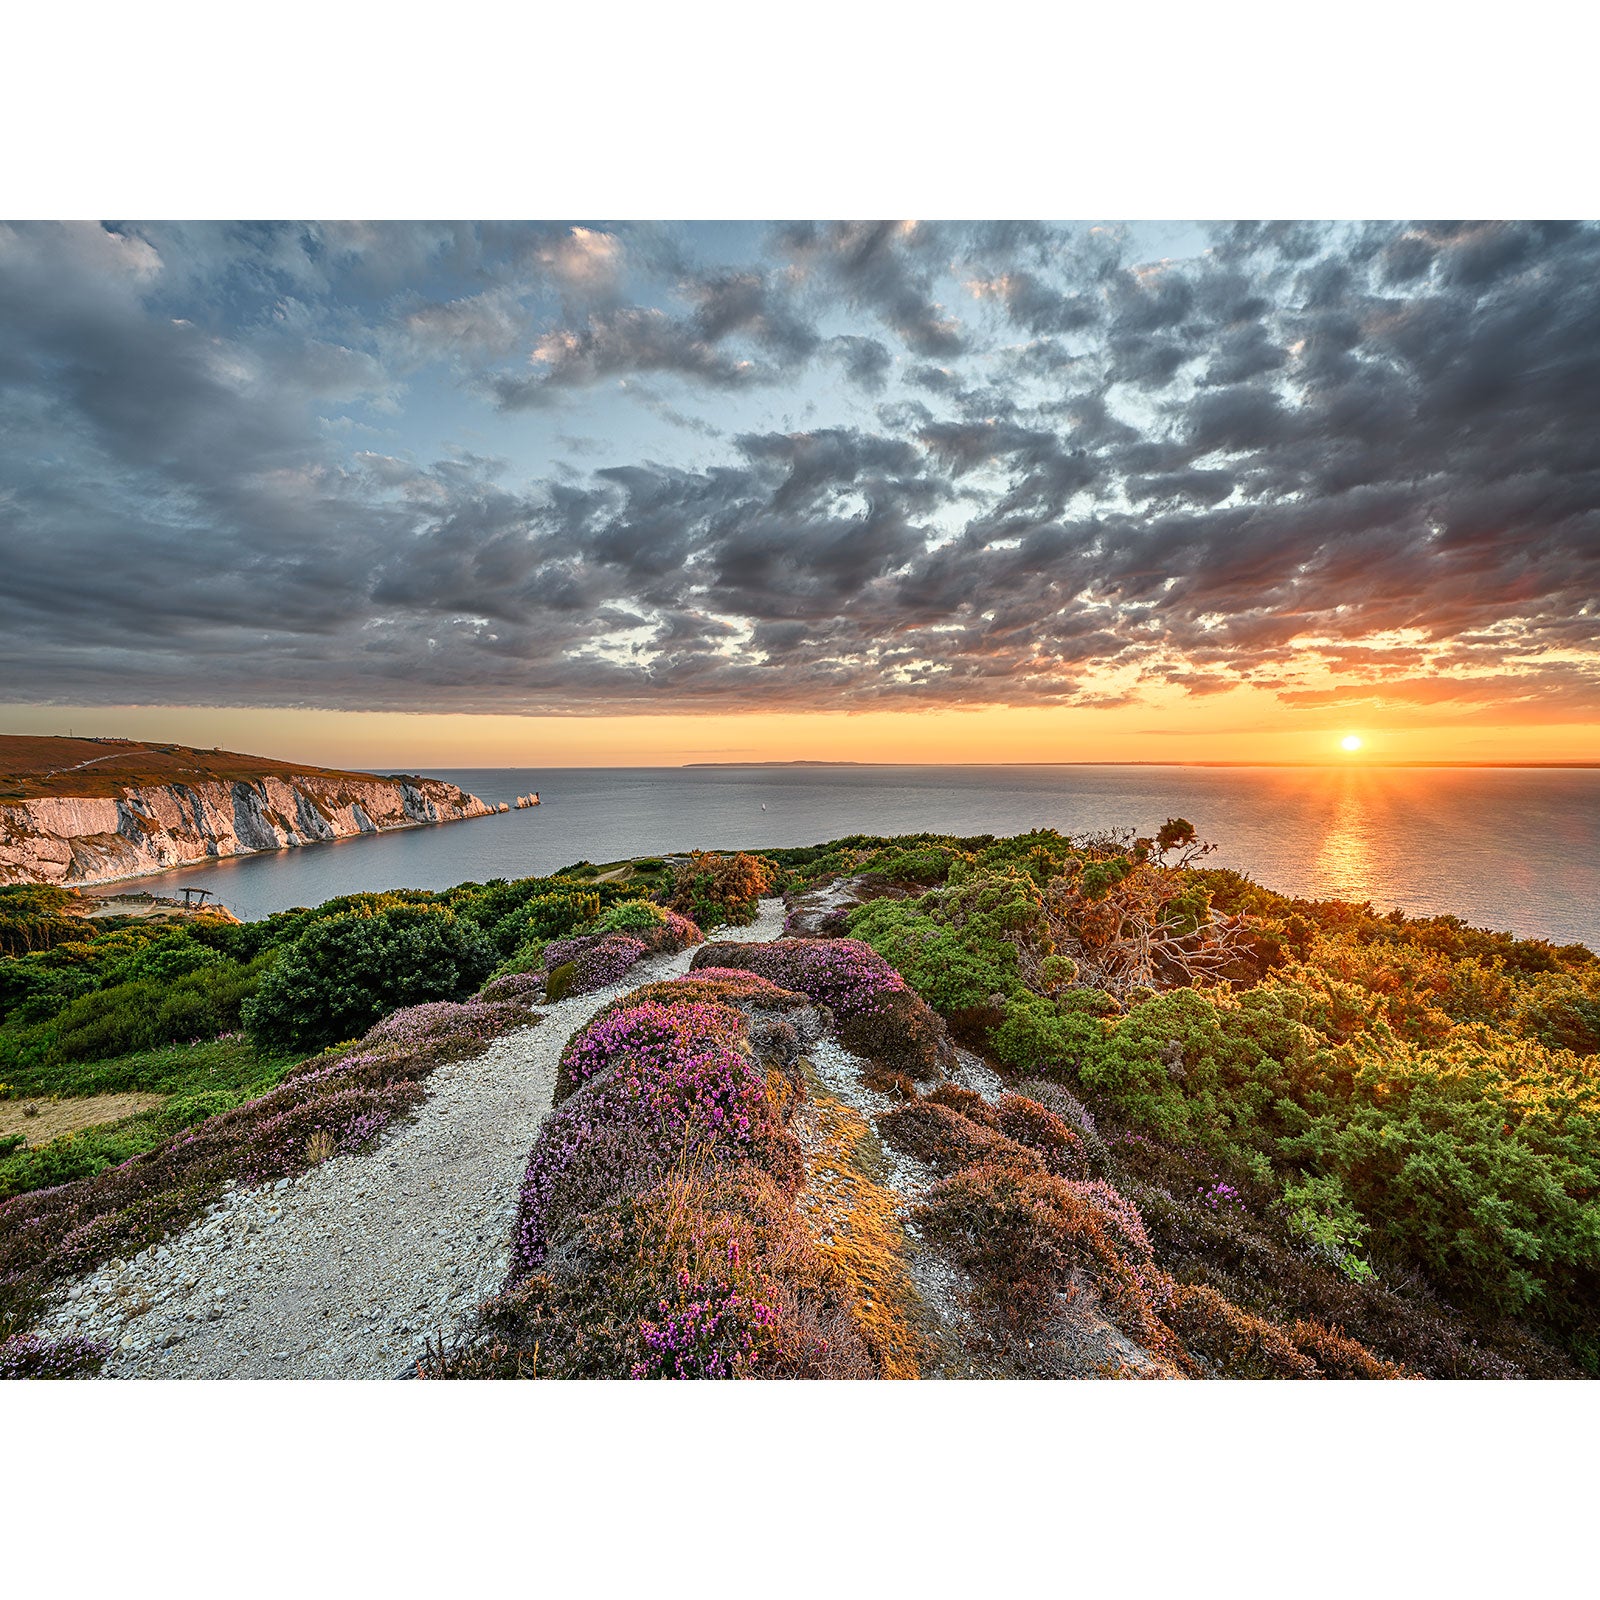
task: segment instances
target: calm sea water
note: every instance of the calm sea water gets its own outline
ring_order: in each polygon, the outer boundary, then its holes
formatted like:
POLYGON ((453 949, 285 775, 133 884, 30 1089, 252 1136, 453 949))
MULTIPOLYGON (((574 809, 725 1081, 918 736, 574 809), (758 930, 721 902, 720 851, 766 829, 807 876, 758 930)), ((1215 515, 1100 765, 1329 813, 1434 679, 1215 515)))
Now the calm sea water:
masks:
POLYGON ((186 883, 208 886, 246 920, 353 891, 398 887, 441 888, 462 881, 545 873, 583 858, 594 862, 694 848, 806 845, 853 833, 1013 833, 1047 825, 1071 834, 1123 826, 1151 833, 1167 816, 1184 816, 1219 847, 1213 858, 1285 893, 1364 900, 1416 914, 1452 912, 1475 924, 1600 947, 1600 771, 1495 769, 906 766, 801 768, 460 770, 435 773, 494 803, 536 788, 543 799, 539 809, 208 864, 139 881, 162 894, 186 883))

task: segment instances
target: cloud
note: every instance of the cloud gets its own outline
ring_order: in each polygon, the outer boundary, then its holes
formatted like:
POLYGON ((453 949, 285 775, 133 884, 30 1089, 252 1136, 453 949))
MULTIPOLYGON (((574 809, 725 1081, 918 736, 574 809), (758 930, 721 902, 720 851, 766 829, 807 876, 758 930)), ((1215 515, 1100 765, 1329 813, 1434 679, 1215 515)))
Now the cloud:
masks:
POLYGON ((0 227, 0 674, 16 698, 520 711, 974 704, 1105 705, 1165 688, 1204 696, 1249 683, 1302 710, 1370 703, 1477 718, 1600 719, 1600 468, 1593 449, 1600 380, 1600 228, 1570 224, 1240 225, 1213 229, 1207 251, 1175 262, 1134 262, 1126 237, 1021 225, 847 224, 720 235, 580 228, 0 227), (583 470, 551 459, 585 440, 583 470))

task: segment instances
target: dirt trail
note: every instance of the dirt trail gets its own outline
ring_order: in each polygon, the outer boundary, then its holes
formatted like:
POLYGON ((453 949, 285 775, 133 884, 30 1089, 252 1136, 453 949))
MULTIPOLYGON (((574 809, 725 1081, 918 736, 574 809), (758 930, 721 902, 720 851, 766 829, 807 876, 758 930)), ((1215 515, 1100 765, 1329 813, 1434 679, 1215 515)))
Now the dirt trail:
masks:
MULTIPOLYGON (((501 1283, 508 1265, 510 1227, 528 1151, 551 1105, 557 1062, 567 1039, 603 1005, 640 984, 687 971, 692 950, 639 965, 615 988, 575 997, 545 1008, 540 1021, 502 1037, 477 1058, 439 1068, 429 1080, 430 1097, 413 1118, 394 1127, 366 1154, 336 1157, 301 1177, 266 1190, 231 1191, 225 1202, 173 1240, 77 1281, 41 1332, 80 1332, 115 1344, 106 1377, 394 1377, 442 1332, 447 1341, 501 1283)), ((783 904, 766 900, 754 925, 717 934, 743 943, 773 939, 782 928, 783 904)))

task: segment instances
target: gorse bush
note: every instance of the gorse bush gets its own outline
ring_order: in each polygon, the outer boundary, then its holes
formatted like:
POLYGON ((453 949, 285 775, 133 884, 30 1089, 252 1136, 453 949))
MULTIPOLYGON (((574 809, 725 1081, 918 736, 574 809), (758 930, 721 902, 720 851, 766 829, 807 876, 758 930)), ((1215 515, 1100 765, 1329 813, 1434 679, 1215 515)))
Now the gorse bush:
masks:
POLYGON ((778 870, 768 858, 742 853, 726 855, 696 851, 684 862, 675 866, 667 899, 668 907, 693 919, 703 930, 722 925, 742 926, 756 920, 759 900, 771 892, 778 879, 778 870))
POLYGON ((654 929, 666 925, 667 914, 662 908, 649 901, 634 899, 618 902, 596 917, 589 927, 589 931, 597 933, 634 932, 654 929))
POLYGON ((403 905, 373 914, 355 910, 313 924, 280 958, 242 1012, 250 1036, 268 1049, 313 1049, 360 1035, 388 1011, 426 1001, 462 999, 474 992, 497 966, 498 950, 477 926, 436 905, 403 905))

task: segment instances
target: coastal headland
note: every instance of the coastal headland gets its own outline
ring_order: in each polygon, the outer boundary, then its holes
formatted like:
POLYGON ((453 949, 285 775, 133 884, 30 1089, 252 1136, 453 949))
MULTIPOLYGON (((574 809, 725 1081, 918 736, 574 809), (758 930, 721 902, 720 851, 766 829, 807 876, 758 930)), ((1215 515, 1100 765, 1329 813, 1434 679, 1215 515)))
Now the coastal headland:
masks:
POLYGON ((499 810, 445 780, 325 769, 225 751, 121 739, 0 736, 0 883, 89 885, 131 878, 197 862, 298 846, 362 834, 490 815, 499 810))

